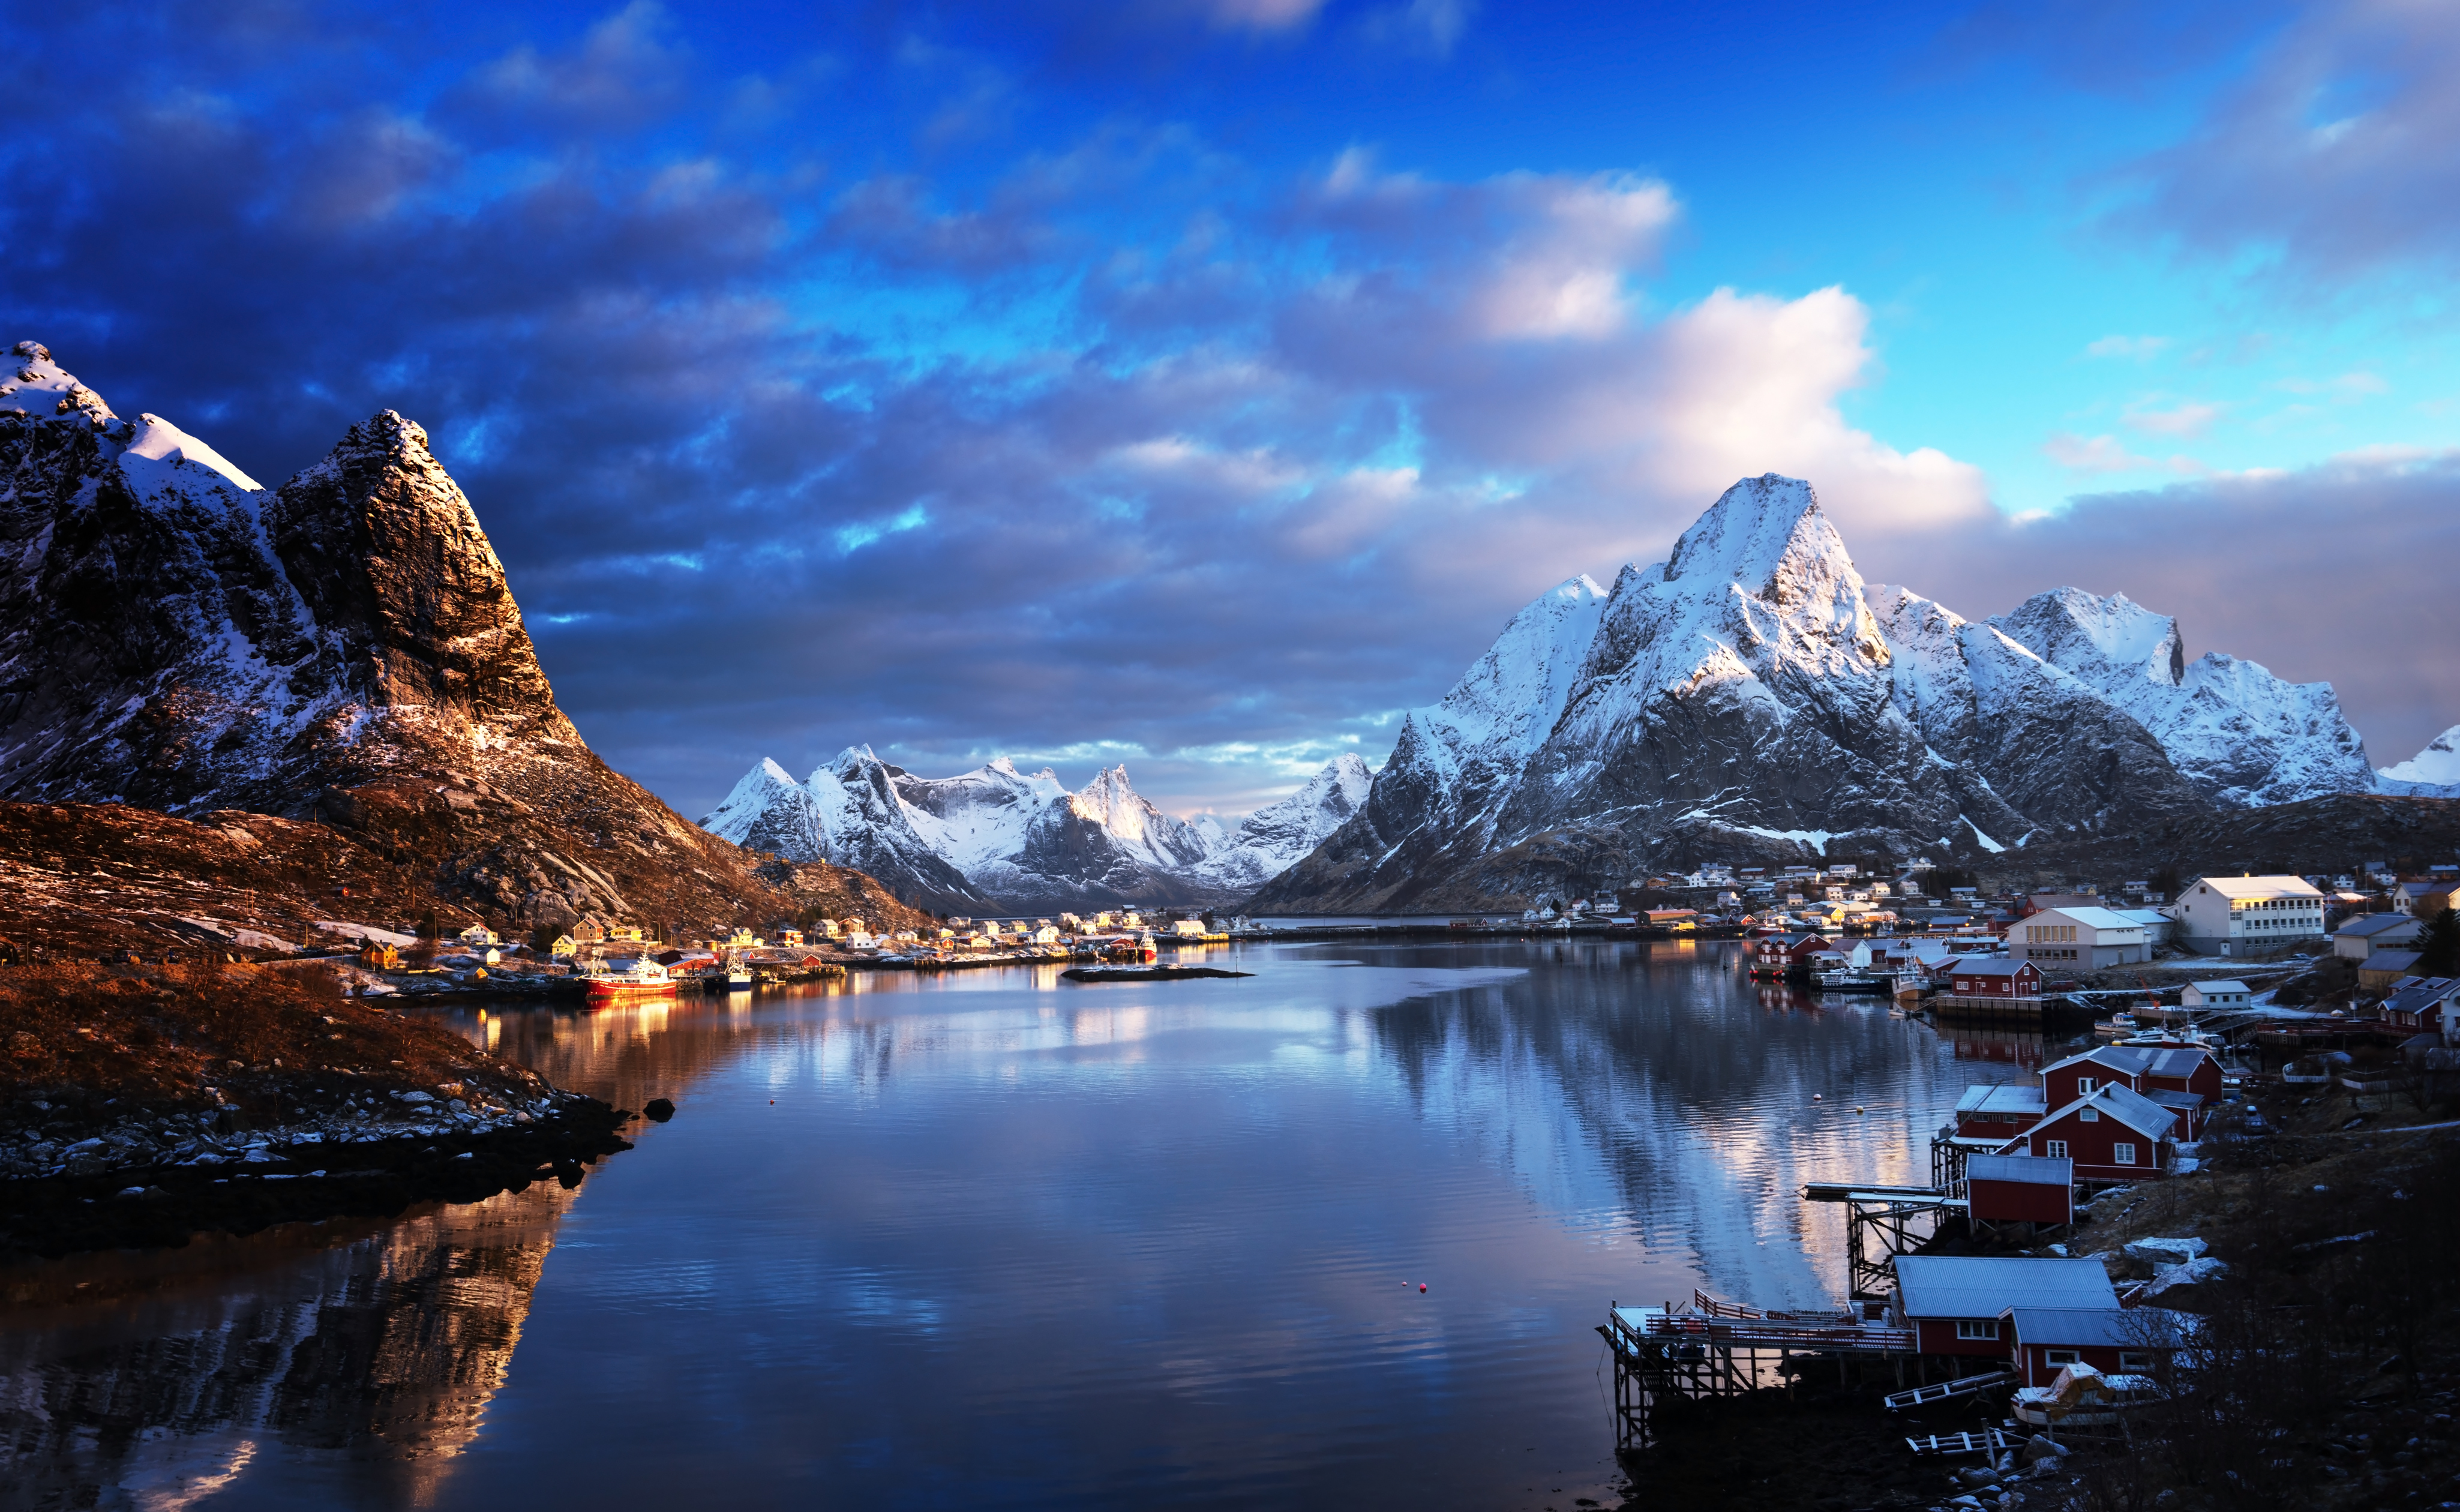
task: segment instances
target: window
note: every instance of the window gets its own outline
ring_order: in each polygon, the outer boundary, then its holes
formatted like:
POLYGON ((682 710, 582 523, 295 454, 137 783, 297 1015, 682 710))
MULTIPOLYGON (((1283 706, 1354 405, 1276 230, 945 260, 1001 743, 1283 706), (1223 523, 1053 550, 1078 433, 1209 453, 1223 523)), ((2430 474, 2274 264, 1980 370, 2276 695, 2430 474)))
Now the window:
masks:
POLYGON ((2087 1108, 2080 1111, 2078 1116, 2081 1122, 2093 1122, 2098 1121, 2100 1116, 2097 1109, 2087 1108))
POLYGON ((2127 1351, 2120 1353, 2120 1370, 2125 1373, 2149 1373, 2153 1367, 2152 1355, 2150 1352, 2127 1351))
POLYGON ((2079 1076, 2077 1083, 2077 1095, 2081 1097, 2092 1094, 2098 1084, 2096 1078, 2089 1076, 2079 1076))
POLYGON ((2132 1142, 2119 1141, 2112 1145, 2112 1161, 2114 1164, 2131 1165, 2136 1163, 2136 1147, 2132 1142))
POLYGON ((1996 1340, 1999 1336, 1999 1327, 1996 1320, 1989 1319, 1974 1320, 1958 1320, 1957 1335, 1960 1340, 1996 1340))
POLYGON ((2077 1364, 2081 1361, 2080 1352, 2073 1349, 2053 1349, 2045 1351, 2045 1361, 2047 1366, 2055 1368, 2077 1364))
POLYGON ((2064 1159, 2068 1157, 2068 1147, 2066 1140, 2045 1140, 2045 1157, 2050 1159, 2064 1159))

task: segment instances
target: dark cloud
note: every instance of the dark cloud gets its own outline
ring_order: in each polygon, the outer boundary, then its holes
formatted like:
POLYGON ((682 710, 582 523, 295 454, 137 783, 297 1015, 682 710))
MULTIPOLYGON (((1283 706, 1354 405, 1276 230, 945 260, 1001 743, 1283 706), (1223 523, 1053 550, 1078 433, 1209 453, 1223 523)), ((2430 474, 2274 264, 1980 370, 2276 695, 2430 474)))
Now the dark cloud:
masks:
POLYGON ((2448 275, 2460 239, 2460 10, 2392 0, 2311 6, 2266 41, 2251 70, 2222 89, 2200 123, 2183 141, 2140 160, 2115 180, 2128 199, 2110 219, 2122 228, 2161 238, 2216 260, 2262 259, 2287 273, 2280 286, 2323 298, 2350 275, 2401 266, 2448 275))

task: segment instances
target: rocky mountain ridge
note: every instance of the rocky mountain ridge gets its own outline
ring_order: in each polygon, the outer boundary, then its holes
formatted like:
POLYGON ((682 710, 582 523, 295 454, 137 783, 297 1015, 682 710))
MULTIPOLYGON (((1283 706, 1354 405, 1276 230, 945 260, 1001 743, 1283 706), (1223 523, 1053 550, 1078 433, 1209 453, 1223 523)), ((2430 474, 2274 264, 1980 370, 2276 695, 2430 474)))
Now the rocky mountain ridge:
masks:
POLYGON ((857 867, 946 911, 1037 911, 1128 905, 1205 905, 1234 903, 1309 852, 1354 812, 1372 779, 1362 760, 1347 754, 1327 764, 1296 793, 1229 827, 1209 816, 1189 821, 1165 814, 1135 792, 1123 764, 1101 771, 1084 787, 1071 792, 1050 769, 1025 775, 1006 756, 953 777, 922 778, 858 746, 798 782, 779 764, 763 757, 701 823, 712 833, 759 852, 857 867))
MULTIPOLYGON (((366 853, 342 870, 375 866, 393 879, 388 908, 478 915, 519 933, 584 920, 713 926, 803 911, 803 897, 871 898, 881 921, 920 919, 868 881, 819 871, 763 876, 757 859, 690 824, 598 758, 556 704, 497 556, 469 503, 414 422, 387 410, 351 428, 329 456, 270 491, 194 437, 152 415, 126 421, 33 342, 18 342, 0 397, 0 798, 50 815, 28 824, 81 833, 80 805, 124 804, 210 824, 216 810, 246 810, 313 824, 366 853)), ((200 857, 220 848, 200 832, 200 857)))
POLYGON ((1834 849, 1972 858, 2189 822, 2217 811, 2373 790, 2375 778, 2327 684, 2289 685, 2257 665, 2216 655, 2186 663, 2175 623, 2119 598, 2053 589, 1997 618, 1974 623, 1905 588, 1865 583, 1806 481, 1769 475, 1737 482, 1683 534, 1665 563, 1623 567, 1611 590, 1575 577, 1525 607, 1439 705, 1411 712, 1359 816, 1251 900, 1258 910, 1491 906, 1557 888, 1612 884, 1648 867, 1713 857, 1795 860, 1834 849))

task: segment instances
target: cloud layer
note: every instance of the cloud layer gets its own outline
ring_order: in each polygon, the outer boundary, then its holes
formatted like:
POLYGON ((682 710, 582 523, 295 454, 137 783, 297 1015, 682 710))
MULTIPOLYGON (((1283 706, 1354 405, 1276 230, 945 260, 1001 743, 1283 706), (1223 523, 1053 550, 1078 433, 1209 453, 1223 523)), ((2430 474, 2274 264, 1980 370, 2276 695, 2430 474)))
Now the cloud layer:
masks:
MULTIPOLYGON (((1520 604, 1568 574, 1653 559, 1727 483, 1771 469, 1811 478, 1864 560, 1977 614, 2060 580, 2121 586, 2259 658, 2283 634, 2256 537, 2231 535, 2210 591, 2159 553, 2259 509, 2390 511, 2449 482, 2440 463, 2356 461, 2281 480, 2198 480, 2152 498, 2086 501, 2067 526, 2009 534, 1978 470, 1936 448, 1890 444, 1850 419, 1851 394, 1877 372, 1870 309, 1842 287, 1722 287, 1673 299, 1659 266, 1686 215, 1679 185, 1639 167, 1440 174, 1337 140, 1298 166, 1262 164, 1229 127, 1056 108, 1091 77, 1188 78, 1205 58, 1336 42, 1429 68, 1474 46, 1482 12, 1452 0, 1343 10, 1305 0, 1115 0, 966 13, 1008 45, 968 49, 891 6, 735 53, 645 0, 575 20, 502 7, 437 17, 267 0, 244 7, 120 7, 103 50, 85 12, 19 16, 18 130, 0 139, 0 337, 39 337, 121 410, 161 413, 273 480, 316 458, 350 423, 390 406, 425 422, 502 551, 561 698, 607 758, 697 814, 761 753, 801 768, 854 741, 937 772, 1004 753, 1083 771, 1122 757, 1172 807, 1250 808, 1343 748, 1381 757, 1400 709, 1437 696, 1520 604)), ((2231 129, 2143 164, 2132 192, 2174 224, 2336 253, 2322 230, 2257 222, 2252 197, 2192 199, 2206 157, 2251 185, 2261 137, 2231 129)), ((2437 121, 2418 52, 2324 152, 2389 153, 2437 121)), ((2146 403, 2117 422, 2163 447, 2214 422, 2216 402, 2191 393, 2146 403)), ((2216 107, 2215 127, 2274 120, 2301 87, 2285 61, 2216 107)), ((2371 10, 2315 32, 2339 69, 2414 21, 2371 10)), ((2060 436, 2051 455, 2081 477, 2146 464, 2115 435, 2060 436)), ((2093 354, 2146 361, 2163 338, 2113 334, 2093 354)), ((2290 642, 2279 670, 2350 679, 2290 642)), ((2386 708, 2424 701, 2385 678, 2386 708)))
MULTIPOLYGON (((944 767, 1004 751, 1086 761, 1135 753, 1142 778, 1180 803, 1240 808, 1349 743, 1380 758, 1394 710, 1438 692, 1526 597, 1583 565, 1655 553, 1734 477, 1777 469, 1816 477, 1850 526, 1876 535, 1979 514, 1981 478, 1936 451, 1897 452, 1846 422, 1837 402, 1871 368, 1864 307, 1834 287, 1789 297, 1723 290, 1683 308, 1652 309, 1646 281, 1682 207, 1669 185, 1643 175, 1512 172, 1465 181, 1420 176, 1347 150, 1298 175, 1262 176, 1183 128, 1104 122, 1051 149, 931 174, 904 162, 857 174, 774 148, 777 130, 876 103, 931 123, 983 89, 975 64, 901 49, 871 95, 846 95, 844 59, 761 77, 714 75, 660 11, 635 3, 562 38, 424 58, 426 98, 378 87, 416 40, 328 15, 325 70, 266 69, 256 21, 160 11, 154 75, 76 71, 81 50, 55 35, 32 114, 65 123, 46 148, 0 158, 15 270, 0 309, 120 405, 165 413, 271 478, 309 461, 351 420, 389 405, 427 423, 504 553, 562 696, 597 745, 688 810, 710 801, 757 751, 806 763, 856 740, 944 767)), ((1204 24, 1266 32, 1309 24, 1313 6, 1248 4, 1203 9, 1204 24)), ((1465 11, 1438 7, 1419 18, 1452 37, 1465 11)))

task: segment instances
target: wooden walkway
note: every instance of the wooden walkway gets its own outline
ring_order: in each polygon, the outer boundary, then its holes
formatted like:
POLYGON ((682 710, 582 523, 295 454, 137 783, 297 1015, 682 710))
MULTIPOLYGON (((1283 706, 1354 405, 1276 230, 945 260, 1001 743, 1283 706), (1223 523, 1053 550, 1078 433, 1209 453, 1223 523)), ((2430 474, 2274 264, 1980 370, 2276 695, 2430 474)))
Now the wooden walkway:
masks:
POLYGON ((1644 1448, 1651 1441, 1650 1420, 1658 1404, 1668 1400, 1733 1396, 1789 1381, 1788 1362, 1805 1356, 1835 1361, 1841 1378, 1853 1362, 1886 1364, 1901 1383, 1903 1364, 1915 1355, 1917 1341, 1913 1330, 1864 1319, 1854 1311, 1835 1310, 1760 1310, 1717 1299, 1696 1289, 1686 1303, 1652 1307, 1610 1305, 1609 1322, 1600 1329, 1614 1357, 1618 1450, 1644 1448))

